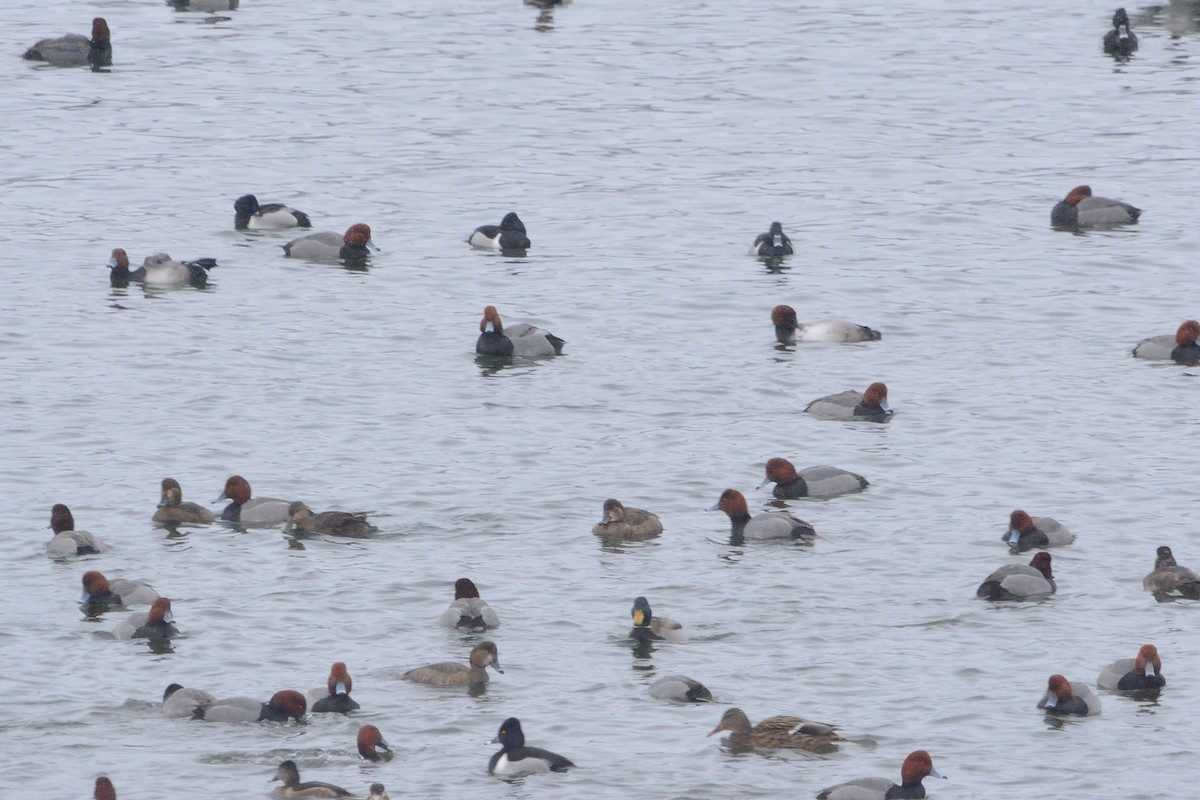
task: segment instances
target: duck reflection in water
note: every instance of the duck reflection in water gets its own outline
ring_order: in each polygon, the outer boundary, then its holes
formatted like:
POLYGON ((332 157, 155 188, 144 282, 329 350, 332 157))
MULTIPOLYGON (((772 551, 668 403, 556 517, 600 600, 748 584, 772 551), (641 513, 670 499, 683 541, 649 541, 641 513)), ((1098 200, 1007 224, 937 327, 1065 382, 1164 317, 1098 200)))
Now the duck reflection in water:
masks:
POLYGON ((554 30, 554 8, 569 5, 570 0, 524 0, 524 5, 536 8, 539 12, 534 24, 534 30, 540 32, 548 32, 554 30))

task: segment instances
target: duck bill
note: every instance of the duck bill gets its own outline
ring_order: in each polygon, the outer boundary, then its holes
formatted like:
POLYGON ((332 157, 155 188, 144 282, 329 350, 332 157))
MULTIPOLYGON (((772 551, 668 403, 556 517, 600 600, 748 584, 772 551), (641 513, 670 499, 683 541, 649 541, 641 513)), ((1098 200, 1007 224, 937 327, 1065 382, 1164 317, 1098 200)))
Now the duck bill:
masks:
POLYGON ((374 243, 373 239, 368 239, 365 245, 368 248, 377 252, 382 250, 374 243))
POLYGON ((168 498, 164 495, 160 500, 160 501, 157 505, 158 508, 166 507, 168 504, 168 498))
POLYGON ((931 768, 929 773, 929 777, 933 777, 943 779, 947 779, 947 776, 939 772, 935 769, 931 768))
POLYGON ((228 500, 229 499, 226 493, 223 491, 220 495, 211 501, 210 500, 210 504, 213 504, 228 500))
POLYGON ((504 672, 499 663, 498 660, 494 660, 487 665, 499 674, 503 674, 504 672))
MULTIPOLYGON (((756 491, 761 489, 765 487, 774 482, 768 478, 763 481, 756 487, 756 491)), ((714 510, 713 508, 708 510, 714 510)))
POLYGON ((640 627, 644 626, 644 613, 639 609, 634 611, 632 617, 634 627, 640 627))
POLYGON ((707 512, 715 511, 719 510, 719 501, 704 509, 707 512))

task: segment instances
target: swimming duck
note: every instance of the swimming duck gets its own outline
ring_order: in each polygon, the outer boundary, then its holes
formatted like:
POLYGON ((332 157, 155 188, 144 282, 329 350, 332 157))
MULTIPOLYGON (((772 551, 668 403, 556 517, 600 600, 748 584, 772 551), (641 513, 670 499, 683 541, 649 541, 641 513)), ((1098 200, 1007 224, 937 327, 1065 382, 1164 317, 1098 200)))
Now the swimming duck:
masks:
POLYGON ((88 571, 83 574, 82 579, 83 593, 78 603, 85 606, 99 606, 122 607, 138 604, 151 604, 160 597, 153 588, 143 581, 120 579, 109 580, 100 571, 88 571))
POLYGON ((350 697, 352 686, 352 680, 344 662, 334 662, 331 667, 326 686, 315 689, 308 693, 307 700, 313 713, 348 713, 359 709, 360 705, 350 697))
POLYGON ((367 521, 365 512, 355 512, 327 511, 314 514, 302 501, 294 501, 289 505, 285 532, 294 528, 307 533, 315 533, 352 538, 367 538, 379 530, 367 521))
POLYGON ((116 800, 117 797, 114 786, 109 778, 102 776, 95 779, 93 800, 116 800))
POLYGON ((368 800, 390 800, 384 785, 380 783, 373 783, 370 788, 370 792, 368 800))
POLYGON ((758 541, 778 539, 799 540, 809 543, 816 533, 812 526, 784 511, 764 512, 751 517, 744 495, 735 489, 726 489, 717 502, 707 510, 722 510, 729 516, 731 523, 731 539, 737 544, 750 540, 758 541))
POLYGON ((1024 552, 1031 549, 1068 545, 1075 540, 1075 535, 1055 520, 1047 517, 1032 517, 1023 510, 1015 510, 1010 515, 1009 528, 1002 537, 1013 552, 1024 552))
POLYGON ((352 793, 340 787, 327 783, 315 781, 301 782, 298 768, 293 760, 285 760, 278 766, 273 780, 283 782, 283 786, 276 789, 277 796, 288 798, 326 798, 351 797, 352 793))
POLYGON ((1128 56, 1138 49, 1138 39, 1132 32, 1126 11, 1123 7, 1117 9, 1113 16, 1112 21, 1113 28, 1107 32, 1103 39, 1103 49, 1106 54, 1124 56, 1128 56))
POLYGON ((285 256, 311 260, 359 260, 367 258, 372 250, 380 250, 373 241, 370 226, 364 223, 358 223, 349 227, 343 235, 332 232, 322 232, 310 234, 282 245, 285 256))
POLYGON ((1119 659, 1103 669, 1097 679, 1098 688, 1124 692, 1156 692, 1167 684, 1162 673, 1162 664, 1156 647, 1151 644, 1143 644, 1134 658, 1119 659))
POLYGON ((240 696, 218 699, 204 707, 198 709, 192 719, 200 719, 211 722, 285 722, 289 719, 302 720, 307 710, 307 701, 302 693, 292 690, 282 690, 277 692, 265 703, 249 697, 240 696))
POLYGON ((1052 572, 1051 555, 1045 552, 1035 554, 1029 565, 1005 565, 991 573, 977 589, 977 597, 993 600, 1020 600, 1043 597, 1056 592, 1056 585, 1052 572))
POLYGON ((278 203, 260 205, 255 195, 248 194, 240 197, 235 201, 235 230, 284 229, 296 227, 311 228, 311 222, 307 214, 278 203))
POLYGON ((104 18, 93 18, 91 38, 76 34, 69 34, 56 39, 45 39, 38 42, 28 49, 22 57, 27 60, 40 61, 59 67, 69 67, 90 66, 95 71, 102 67, 110 67, 112 63, 112 52, 110 31, 104 18))
POLYGON ((219 502, 227 499, 231 501, 222 512, 221 520, 251 524, 273 525, 286 522, 291 502, 275 498, 252 498, 251 486, 245 478, 239 475, 233 475, 227 479, 224 490, 213 502, 219 502))
POLYGON ((129 282, 136 282, 155 287, 179 287, 187 285, 202 288, 207 285, 208 271, 217 266, 216 259, 206 258, 185 262, 174 261, 169 254, 163 253, 152 254, 144 259, 143 265, 136 270, 130 271, 128 255, 124 249, 117 248, 112 251, 109 263, 111 285, 119 287, 127 286, 129 282))
POLYGON ((837 751, 837 742, 846 741, 836 734, 833 726, 793 716, 777 716, 766 719, 752 727, 746 714, 739 708, 730 708, 723 715, 717 726, 709 732, 708 737, 726 730, 731 733, 727 743, 736 750, 746 750, 754 748, 791 749, 801 749, 818 753, 831 753, 837 751))
POLYGON ((1094 197, 1090 186, 1082 185, 1074 188, 1052 209, 1051 220, 1053 226, 1073 229, 1081 227, 1102 227, 1137 222, 1142 210, 1123 202, 1103 197, 1094 197))
POLYGON ((666 675, 657 679, 650 685, 649 690, 650 695, 657 699, 688 703, 701 702, 711 702, 713 698, 711 693, 703 684, 689 677, 681 675, 666 675))
POLYGON ((90 532, 76 530, 73 516, 67 506, 60 503, 52 507, 50 523, 48 526, 55 534, 47 545, 49 555, 60 558, 78 555, 95 554, 108 550, 107 546, 90 532))
POLYGON ((924 798, 926 794, 922 781, 926 777, 947 778, 934 768, 930 754, 923 750, 911 752, 903 763, 901 769, 901 784, 897 785, 889 779, 876 777, 856 779, 821 790, 816 796, 818 800, 893 800, 893 798, 924 798))
POLYGON ((515 718, 508 718, 500 727, 497 735, 491 742, 502 744, 502 749, 493 755, 489 761, 488 774, 508 776, 548 772, 563 772, 576 765, 561 755, 538 748, 527 747, 520 722, 515 718))
POLYGON ((472 247, 505 251, 510 250, 525 250, 531 247, 524 224, 515 212, 510 212, 504 216, 499 226, 495 225, 484 225, 477 228, 472 232, 467 241, 472 247))
POLYGON ((505 326, 502 322, 497 310, 494 306, 487 306, 479 326, 480 332, 476 345, 476 353, 480 355, 495 356, 512 356, 533 357, 559 355, 565 342, 560 338, 544 330, 525 323, 515 323, 505 326))
POLYGON ((361 757, 372 762, 383 760, 383 756, 377 752, 376 748, 380 748, 390 753, 391 749, 382 736, 378 728, 372 725, 362 725, 359 730, 356 738, 358 751, 361 757))
POLYGON ((634 540, 640 540, 652 538, 661 534, 663 530, 661 522, 655 514, 638 508, 626 507, 617 499, 608 499, 603 503, 603 519, 593 527, 592 532, 596 536, 634 540))
POLYGON ((214 521, 214 516, 211 511, 195 503, 182 501, 182 493, 180 485, 175 479, 167 477, 161 481, 161 499, 152 518, 153 522, 161 524, 207 524, 214 521))
POLYGON ((1197 343, 1197 337, 1200 337, 1200 321, 1188 320, 1181 324, 1174 335, 1164 335, 1152 337, 1143 340, 1131 351, 1134 357, 1153 360, 1172 360, 1181 365, 1194 366, 1200 362, 1200 347, 1197 343))
POLYGON ((788 459, 776 457, 768 460, 765 466, 765 480, 756 488, 760 489, 774 482, 773 496, 782 499, 795 499, 807 497, 825 499, 849 493, 860 492, 869 485, 866 479, 854 473, 830 466, 818 466, 810 467, 798 472, 788 459))
POLYGON ((783 233, 781 223, 777 221, 771 224, 768 232, 758 235, 754 241, 749 251, 749 255, 767 257, 779 257, 794 254, 794 249, 788 236, 783 233))
POLYGON ((889 420, 893 412, 887 401, 888 393, 887 386, 881 382, 876 382, 868 386, 865 392, 861 393, 851 390, 817 399, 808 404, 803 411, 826 418, 844 420, 865 420, 879 422, 889 420))
POLYGON ((1200 575, 1190 569, 1177 565, 1169 546, 1159 546, 1156 551, 1156 559, 1153 571, 1146 575, 1143 580, 1144 589, 1154 593, 1156 597, 1180 596, 1191 599, 1200 599, 1200 575))
POLYGON ((500 626, 500 621, 495 611, 480 597, 479 592, 473 581, 467 578, 460 578, 455 583, 455 599, 438 619, 438 624, 447 627, 462 629, 472 632, 479 632, 500 626))
POLYGON ((216 698, 208 692, 202 690, 184 687, 177 683, 171 683, 164 691, 161 711, 164 716, 170 718, 196 718, 198 713, 202 715, 202 710, 216 702, 216 698))
POLYGON ((402 679, 434 686, 449 686, 480 685, 488 682, 489 678, 485 668, 490 667, 498 673, 504 672, 499 663, 496 645, 490 641, 484 641, 473 648, 469 657, 469 667, 456 662, 441 662, 409 670, 403 674, 402 679))
POLYGON ((1062 674, 1054 674, 1048 680, 1047 689, 1043 697, 1037 704, 1037 708, 1042 709, 1048 714, 1059 716, 1093 716, 1101 713, 1100 702, 1086 685, 1080 684, 1075 688, 1062 674))
POLYGON ((771 311, 771 319, 774 326, 777 341, 783 344, 790 345, 799 342, 831 342, 848 343, 880 340, 883 334, 868 327, 842 320, 832 319, 800 324, 794 309, 787 305, 778 305, 771 311))
POLYGON ((149 611, 131 614, 121 621, 113 630, 114 637, 119 640, 128 640, 138 638, 143 638, 155 641, 170 639, 178 635, 179 631, 173 623, 174 619, 171 609, 171 601, 164 597, 159 597, 153 601, 149 611))
POLYGON ((645 597, 640 596, 635 599, 631 612, 633 626, 628 636, 629 639, 647 641, 668 641, 680 643, 686 642, 688 638, 686 632, 680 623, 668 617, 653 616, 650 605, 645 597))

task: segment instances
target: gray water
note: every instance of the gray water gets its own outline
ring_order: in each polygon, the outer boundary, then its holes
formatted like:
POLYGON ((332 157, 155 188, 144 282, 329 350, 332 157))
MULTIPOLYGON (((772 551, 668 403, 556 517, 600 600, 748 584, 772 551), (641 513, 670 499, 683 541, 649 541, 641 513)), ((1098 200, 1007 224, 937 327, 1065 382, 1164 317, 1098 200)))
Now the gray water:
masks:
POLYGON ((1142 51, 1122 65, 1098 51, 1113 7, 1092 3, 706 3, 576 2, 545 19, 514 0, 388 3, 250 1, 217 23, 144 0, 77 4, 14 0, 0 10, 7 47, 0 104, 1 239, 7 244, 1 337, 0 557, 9 565, 0 649, 0 796, 89 797, 94 776, 107 773, 126 797, 264 797, 279 760, 360 793, 379 780, 397 797, 806 797, 841 779, 897 773, 907 752, 926 748, 950 781, 926 781, 934 798, 1190 798, 1199 731, 1193 603, 1156 603, 1139 585, 1161 543, 1195 568, 1200 546, 1193 524, 1196 370, 1132 360, 1130 346, 1194 316, 1197 35, 1190 7, 1131 11, 1142 51), (238 472, 262 495, 303 499, 316 509, 369 510, 382 531, 371 541, 290 541, 275 530, 157 529, 150 523, 161 477, 179 478, 186 499, 207 503, 238 472), (789 505, 822 534, 814 547, 729 546, 727 518, 702 511, 733 486, 761 510, 770 497, 753 491, 770 456, 853 469, 873 483, 863 495, 789 505), (347 661, 362 712, 283 727, 163 720, 156 703, 171 681, 228 696, 320 687, 333 660, 347 661), (505 623, 494 635, 505 670, 480 697, 400 682, 402 671, 432 661, 463 660, 475 640, 434 626, 459 576, 471 576, 505 623), (246 191, 308 211, 318 231, 368 222, 381 248, 365 273, 282 258, 286 234, 233 232, 232 200, 246 191), (1060 593, 1043 603, 991 606, 972 597, 980 580, 1012 558, 998 540, 1014 508, 1059 519, 1079 540, 1054 554, 1060 593), (149 580, 172 601, 182 637, 166 655, 108 635, 119 614, 91 623, 74 606, 84 569, 149 580), (1169 685, 1157 704, 1104 695, 1102 716, 1050 725, 1034 707, 1053 671, 1084 682, 1146 641, 1158 645, 1169 685), (731 754, 706 734, 731 704, 757 719, 788 712, 831 722, 860 742, 833 756, 731 754), (485 304, 566 338, 566 356, 496 369, 476 363, 472 348, 485 304), (219 259, 208 290, 110 289, 105 266, 111 248, 219 259), (112 73, 38 69, 16 56, 41 37, 82 31, 100 13, 114 31, 112 73), (506 716, 521 717, 530 743, 571 757, 578 770, 503 784, 485 775, 491 737, 506 716), (1049 229, 1049 208, 1078 183, 1147 209, 1139 226, 1079 236, 1049 229), (802 320, 842 316, 884 331, 881 343, 777 348, 768 316, 776 303, 795 305, 802 320), (887 426, 821 421, 799 413, 811 398, 886 380, 896 418, 887 426), (659 513, 667 531, 656 541, 605 549, 589 531, 608 496, 659 513), (690 629, 691 641, 636 658, 623 638, 637 594, 690 629), (56 564, 43 551, 50 506, 58 501, 113 548, 104 554, 56 564), (523 259, 469 251, 462 239, 512 209, 522 214, 534 246, 523 259), (675 708, 647 696, 653 676, 676 671, 704 681, 721 705, 675 708), (743 253, 776 218, 799 252, 777 273, 743 253), (390 764, 363 765, 352 738, 369 721, 396 749, 390 764))

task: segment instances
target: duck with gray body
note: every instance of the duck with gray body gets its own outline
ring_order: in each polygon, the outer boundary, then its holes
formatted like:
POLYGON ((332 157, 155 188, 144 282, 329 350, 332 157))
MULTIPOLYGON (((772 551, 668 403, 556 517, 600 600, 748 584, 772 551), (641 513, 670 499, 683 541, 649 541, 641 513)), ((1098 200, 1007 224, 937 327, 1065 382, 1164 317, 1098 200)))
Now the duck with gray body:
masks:
MULTIPOLYGON (((260 205, 255 195, 249 194, 239 197, 235 202, 235 230, 276 230, 294 228, 311 228, 311 221, 305 213, 291 208, 283 204, 275 203, 260 205)), ((227 3, 231 0, 214 0, 214 1, 227 3)), ((194 4, 198 0, 190 0, 194 4)))
POLYGON ((173 683, 168 686, 164 692, 161 710, 164 717, 190 719, 202 714, 204 709, 216 702, 216 698, 206 691, 186 687, 173 683))
POLYGON ((758 485, 758 490, 774 482, 773 495, 781 499, 799 499, 804 498, 827 499, 850 493, 862 492, 869 485, 866 479, 854 473, 831 466, 814 466, 797 471, 791 462, 782 458, 772 458, 766 463, 764 481, 758 485))
POLYGON ((90 66, 94 72, 112 65, 112 49, 110 32, 105 19, 98 17, 93 19, 91 38, 76 34, 68 34, 62 37, 38 41, 24 53, 23 58, 27 60, 43 62, 51 66, 60 67, 73 67, 90 66))
POLYGON ((1137 222, 1142 210, 1124 202, 1105 197, 1093 196, 1090 186, 1083 185, 1073 188, 1052 210, 1051 217, 1052 225, 1059 228, 1074 229, 1085 227, 1109 227, 1137 222))
POLYGON ((682 675, 667 675, 659 678, 652 683, 649 688, 650 695, 657 699, 682 703, 712 702, 713 698, 711 693, 704 685, 692 678, 682 675))
POLYGON ((506 214, 499 225, 484 225, 476 228, 468 238, 467 242, 474 248, 507 251, 523 251, 531 248, 531 243, 527 235, 526 229, 523 223, 514 211, 506 214))
POLYGON ((1005 565, 992 572, 977 589, 977 597, 992 600, 1025 600, 1046 597, 1056 592, 1056 585, 1053 575, 1050 553, 1040 552, 1034 556, 1029 565, 1005 565))
POLYGON ((485 630, 498 627, 500 623, 498 616, 485 600, 481 598, 475 584, 469 578, 459 578, 455 585, 455 598, 450 605, 438 618, 438 624, 444 627, 455 628, 472 632, 481 632, 485 630))

